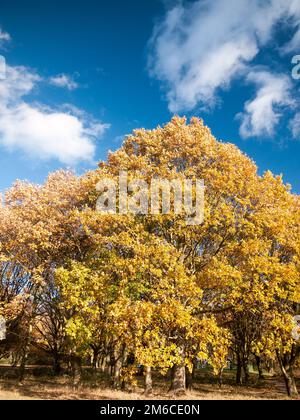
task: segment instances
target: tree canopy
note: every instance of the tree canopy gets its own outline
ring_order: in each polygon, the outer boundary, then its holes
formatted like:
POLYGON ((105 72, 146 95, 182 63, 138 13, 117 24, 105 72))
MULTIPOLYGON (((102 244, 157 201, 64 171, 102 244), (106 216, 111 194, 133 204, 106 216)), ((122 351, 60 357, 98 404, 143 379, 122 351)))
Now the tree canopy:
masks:
POLYGON ((7 321, 7 338, 0 343, 1 355, 12 352, 24 368, 29 350, 35 346, 52 356, 56 372, 67 355, 77 361, 91 355, 95 364, 110 365, 114 386, 134 385, 136 372, 140 367, 144 368, 147 392, 151 391, 151 370, 157 370, 165 375, 171 372, 171 387, 175 393, 185 392, 197 363, 208 363, 221 383, 223 371, 230 359, 237 364, 237 383, 249 380, 248 365, 251 357, 261 361, 278 361, 290 396, 297 394, 293 371, 300 351, 293 318, 299 313, 300 293, 299 269, 300 243, 300 220, 299 199, 281 179, 268 171, 260 177, 255 163, 232 144, 217 141, 200 119, 194 118, 189 122, 184 118, 174 117, 170 123, 154 130, 137 130, 125 139, 123 146, 99 164, 99 168, 80 176, 62 171, 50 175, 42 186, 17 181, 6 193, 0 212, 0 247, 1 267, 0 290, 0 313, 7 321), (121 171, 126 171, 129 178, 147 181, 157 178, 169 180, 200 179, 205 183, 204 222, 188 227, 185 214, 178 214, 172 205, 168 214, 103 214, 96 210, 97 184, 104 179, 118 180, 121 171))

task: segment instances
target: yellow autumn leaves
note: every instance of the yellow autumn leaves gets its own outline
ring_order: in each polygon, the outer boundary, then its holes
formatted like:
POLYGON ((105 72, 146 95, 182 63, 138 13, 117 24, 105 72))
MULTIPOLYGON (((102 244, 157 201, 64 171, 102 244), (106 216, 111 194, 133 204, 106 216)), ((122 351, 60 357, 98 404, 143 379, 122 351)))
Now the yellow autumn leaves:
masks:
MULTIPOLYGON (((216 374, 220 377, 229 357, 245 367, 252 355, 273 359, 286 355, 296 344, 290 337, 290 321, 296 313, 300 297, 299 277, 300 235, 299 197, 292 194, 280 177, 275 177, 269 172, 259 177, 255 164, 234 145, 217 141, 199 119, 193 118, 188 124, 185 118, 175 117, 168 125, 152 130, 138 130, 127 137, 121 150, 109 154, 107 162, 102 162, 97 169, 80 177, 64 172, 52 173, 42 187, 18 182, 6 194, 5 205, 0 211, 1 264, 13 270, 22 269, 20 277, 7 273, 2 280, 2 289, 6 281, 11 292, 10 298, 2 297, 0 311, 25 292, 31 309, 24 314, 41 313, 60 328, 66 335, 59 335, 61 352, 71 351, 84 357, 97 347, 104 359, 111 353, 111 360, 122 360, 124 376, 133 378, 132 371, 141 365, 156 368, 164 373, 177 367, 192 370, 196 360, 208 361, 216 374), (167 215, 101 215, 95 209, 97 197, 96 185, 103 178, 117 179, 119 172, 125 170, 132 176, 148 180, 154 177, 170 179, 195 178, 205 180, 205 220, 201 226, 187 226, 183 217, 171 212, 167 215)), ((44 331, 43 343, 53 343, 53 331, 44 331)), ((32 340, 39 340, 41 332, 38 327, 32 334, 32 340)))

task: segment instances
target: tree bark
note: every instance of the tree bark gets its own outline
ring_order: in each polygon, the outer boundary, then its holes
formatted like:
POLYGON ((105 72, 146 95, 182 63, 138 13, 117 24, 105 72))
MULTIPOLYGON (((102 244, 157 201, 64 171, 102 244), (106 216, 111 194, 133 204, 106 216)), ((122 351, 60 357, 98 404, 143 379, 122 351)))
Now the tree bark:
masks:
POLYGON ((70 357, 71 371, 72 369, 73 384, 76 388, 77 387, 80 385, 82 376, 82 361, 80 357, 75 355, 71 355, 70 357))
POLYGON ((116 355, 115 358, 114 362, 113 377, 113 384, 114 388, 118 389, 121 388, 121 374, 122 362, 122 358, 120 355, 116 355))
POLYGON ((218 382, 219 388, 222 388, 223 384, 223 369, 221 369, 218 374, 218 382))
POLYGON ((287 391, 289 397, 296 397, 299 395, 298 392, 294 376, 293 375, 293 374, 287 372, 285 373, 284 374, 284 378, 287 391))
POLYGON ((236 379, 236 383, 238 386, 242 386, 242 365, 241 358, 239 354, 237 354, 237 364, 236 379))
POLYGON ((177 396, 185 395, 186 391, 186 371, 184 359, 185 359, 185 355, 184 348, 182 348, 181 351, 181 358, 182 360, 180 364, 176 365, 173 366, 172 373, 171 382, 171 386, 170 390, 173 391, 174 395, 177 396))
POLYGON ((56 351, 53 355, 53 371, 55 375, 59 375, 61 372, 60 356, 59 355, 56 351))
POLYGON ((151 395, 153 391, 152 374, 152 370, 150 366, 146 366, 145 369, 145 394, 147 395, 151 395))
POLYGON ((250 379, 250 376, 248 363, 248 359, 244 358, 243 359, 242 365, 244 373, 245 384, 248 384, 250 379))
POLYGON ((189 391, 191 391, 193 387, 194 377, 195 379, 195 374, 197 366, 197 362, 196 358, 193 362, 193 365, 192 372, 188 371, 190 370, 186 368, 186 389, 189 391))
POLYGON ((21 355, 21 360, 19 370, 19 382, 21 382, 24 380, 26 369, 26 363, 28 355, 28 349, 30 341, 30 325, 26 334, 22 348, 21 355))
POLYGON ((280 354, 277 354, 277 356, 282 374, 284 379, 288 396, 292 398, 299 396, 294 376, 293 370, 293 366, 288 359, 288 358, 285 354, 282 358, 280 354))
POLYGON ((94 348, 93 349, 92 366, 93 370, 96 371, 98 366, 99 350, 94 348))
POLYGON ((186 369, 186 373, 185 371, 186 379, 186 388, 189 392, 190 391, 192 390, 193 382, 193 375, 187 367, 186 369))
POLYGON ((255 355, 256 364, 259 376, 258 380, 264 380, 263 370, 261 366, 261 359, 260 357, 255 355))
POLYGON ((102 373, 104 373, 106 369, 106 360, 105 356, 102 356, 99 361, 99 366, 102 373))
POLYGON ((21 360, 19 370, 19 382, 22 382, 24 380, 26 368, 27 352, 28 351, 24 351, 21 357, 21 360))

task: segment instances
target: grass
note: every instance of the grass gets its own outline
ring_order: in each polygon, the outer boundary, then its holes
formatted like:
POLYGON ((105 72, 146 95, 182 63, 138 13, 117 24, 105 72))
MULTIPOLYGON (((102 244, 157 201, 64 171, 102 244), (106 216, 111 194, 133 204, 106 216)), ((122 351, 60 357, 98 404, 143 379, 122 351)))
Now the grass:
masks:
MULTIPOLYGON (((27 373, 26 378, 22 384, 18 384, 15 378, 16 371, 12 368, 0 367, 0 400, 39 400, 142 400, 146 399, 159 400, 169 400, 174 398, 168 391, 169 384, 167 380, 159 376, 155 376, 154 387, 154 392, 152 398, 146 398, 143 392, 142 383, 142 378, 139 378, 139 386, 132 392, 122 392, 111 389, 107 384, 107 379, 103 374, 91 375, 90 371, 86 370, 83 379, 82 383, 79 387, 73 388, 69 375, 63 375, 59 377, 53 377, 46 369, 38 368, 30 368, 27 373)), ((193 391, 180 399, 203 400, 283 400, 288 399, 282 379, 279 377, 269 377, 262 381, 258 381, 256 375, 251 375, 251 382, 249 386, 245 387, 236 387, 234 384, 234 373, 230 372, 226 372, 224 376, 224 386, 220 389, 207 371, 199 371, 197 375, 193 391)))

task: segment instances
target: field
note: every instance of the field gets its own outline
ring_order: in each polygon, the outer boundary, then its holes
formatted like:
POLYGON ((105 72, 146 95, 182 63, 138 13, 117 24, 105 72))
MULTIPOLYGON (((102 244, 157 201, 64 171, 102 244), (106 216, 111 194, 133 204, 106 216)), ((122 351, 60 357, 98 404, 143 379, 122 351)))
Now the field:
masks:
MULTIPOLYGON (((15 379, 15 369, 7 367, 0 367, 0 400, 114 400, 141 400, 145 399, 160 400, 169 400, 174 398, 168 391, 168 381, 158 376, 155 377, 154 388, 154 392, 152 396, 146 398, 143 392, 142 383, 142 378, 139 378, 138 385, 133 392, 127 392, 117 391, 110 388, 106 377, 100 373, 92 374, 90 370, 86 369, 83 376, 82 384, 74 389, 69 375, 63 375, 59 377, 54 377, 43 368, 28 368, 26 377, 22 384, 18 384, 15 379)), ((234 385, 234 373, 227 371, 224 376, 224 384, 221 389, 207 371, 198 371, 193 390, 180 399, 204 400, 287 400, 285 387, 281 377, 268 377, 262 381, 258 381, 257 375, 252 374, 250 384, 246 387, 242 386, 238 387, 234 385)), ((300 385, 300 372, 297 372, 297 377, 298 385, 300 385)))

